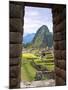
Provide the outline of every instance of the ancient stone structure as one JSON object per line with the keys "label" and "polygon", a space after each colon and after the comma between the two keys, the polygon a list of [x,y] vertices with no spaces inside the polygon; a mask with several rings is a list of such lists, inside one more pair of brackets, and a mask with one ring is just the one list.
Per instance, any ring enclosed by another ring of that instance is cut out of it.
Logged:
{"label": "ancient stone structure", "polygon": [[22,41],[23,31],[24,15],[25,11],[24,13],[24,7],[27,6],[32,6],[36,7],[35,6],[48,8],[52,8],[53,19],[53,23],[54,37],[54,48],[55,64],[55,75],[56,85],[65,85],[66,83],[66,7],[65,5],[51,4],[44,4],[46,3],[42,4],[44,3],[40,4],[38,3],[18,2],[10,1],[9,4],[9,12],[10,10],[9,17],[9,24],[10,34],[9,32],[10,36],[10,46],[9,67],[10,67],[9,70],[9,88],[20,88],[20,81],[21,81],[20,77],[21,71],[20,73],[21,67],[20,69],[21,60],[20,56],[22,52]]}
{"label": "ancient stone structure", "polygon": [[23,19],[24,13],[23,9],[24,11],[23,6],[23,2],[22,5],[19,3],[11,3],[13,2],[9,3],[9,7],[10,13],[9,12],[10,16],[9,14],[10,20],[9,18],[10,22],[9,21],[10,25],[10,62],[9,60],[10,65],[9,63],[10,67],[9,71],[10,73],[9,72],[10,75],[9,80],[9,84],[10,86],[8,87],[13,88],[19,88],[20,86],[20,79],[21,81],[20,77],[20,75],[21,77],[20,72],[21,74],[20,69],[21,71],[20,67],[21,59],[21,55],[20,57],[22,50],[22,42],[23,28]]}
{"label": "ancient stone structure", "polygon": [[52,9],[53,19],[53,24],[54,38],[54,50],[55,62],[55,66],[56,80],[56,85],[65,85],[66,83],[66,6],[64,5],[54,5]]}

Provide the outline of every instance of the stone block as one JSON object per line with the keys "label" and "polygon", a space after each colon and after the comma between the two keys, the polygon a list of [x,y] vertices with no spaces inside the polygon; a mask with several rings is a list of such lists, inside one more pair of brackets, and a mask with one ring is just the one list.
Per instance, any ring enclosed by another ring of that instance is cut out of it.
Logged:
{"label": "stone block", "polygon": [[10,78],[9,83],[9,88],[13,89],[18,88],[20,88],[20,83],[18,79],[19,78]]}
{"label": "stone block", "polygon": [[10,31],[13,32],[23,32],[23,23],[22,25],[23,20],[16,18],[11,18],[10,21]]}
{"label": "stone block", "polygon": [[66,50],[62,50],[61,53],[62,59],[66,60]]}
{"label": "stone block", "polygon": [[19,57],[20,57],[22,52],[22,44],[10,44],[10,58],[16,57],[14,58]]}
{"label": "stone block", "polygon": [[61,41],[60,40],[58,45],[60,50],[65,50],[66,48],[66,41],[64,40]]}
{"label": "stone block", "polygon": [[62,59],[61,52],[60,50],[55,50],[54,52],[54,56],[56,60]]}
{"label": "stone block", "polygon": [[58,13],[57,11],[57,13],[54,17],[53,19],[53,23],[57,25],[58,24],[63,21],[66,17],[66,9],[63,9],[62,12]]}
{"label": "stone block", "polygon": [[19,76],[20,72],[20,65],[15,65],[17,66],[10,66],[10,78],[17,78]]}
{"label": "stone block", "polygon": [[58,41],[54,41],[54,50],[59,50]]}
{"label": "stone block", "polygon": [[23,11],[21,10],[23,10],[21,5],[14,4],[10,4],[9,9],[10,13],[10,17],[15,18],[21,18],[22,16]]}
{"label": "stone block", "polygon": [[64,34],[61,30],[61,32],[54,33],[54,41],[66,40],[65,39],[65,32]]}
{"label": "stone block", "polygon": [[22,43],[23,36],[22,33],[18,32],[10,32],[10,43]]}
{"label": "stone block", "polygon": [[65,80],[66,76],[66,74],[65,70],[58,67],[55,68],[56,75],[60,77]]}
{"label": "stone block", "polygon": [[61,31],[66,30],[66,21],[64,19],[63,21],[56,25],[55,23],[53,28],[54,32],[63,32]]}
{"label": "stone block", "polygon": [[19,65],[21,61],[21,58],[19,57],[17,58],[10,58],[10,62],[9,60],[10,65]]}
{"label": "stone block", "polygon": [[56,76],[56,86],[61,86],[65,85],[65,80],[58,76]]}
{"label": "stone block", "polygon": [[66,68],[66,61],[64,60],[56,60],[56,63],[55,63],[57,67],[58,67],[65,70]]}

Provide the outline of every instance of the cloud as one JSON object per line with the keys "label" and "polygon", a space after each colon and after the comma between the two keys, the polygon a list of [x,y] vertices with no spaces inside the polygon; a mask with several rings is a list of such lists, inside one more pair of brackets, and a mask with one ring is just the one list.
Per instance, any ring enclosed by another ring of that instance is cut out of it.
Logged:
{"label": "cloud", "polygon": [[38,16],[39,13],[35,11],[30,12],[29,13],[27,12],[26,11],[25,16]]}
{"label": "cloud", "polygon": [[51,31],[52,33],[53,29],[52,16],[51,9],[43,8],[29,7],[26,7],[25,10],[24,23],[24,34],[29,33],[33,33],[37,31],[39,27],[41,27],[43,25],[47,25],[50,31]]}
{"label": "cloud", "polygon": [[29,8],[27,7],[26,6],[25,11],[26,9],[25,16],[38,16],[39,14],[40,13],[36,10],[34,9],[36,8],[30,7]]}

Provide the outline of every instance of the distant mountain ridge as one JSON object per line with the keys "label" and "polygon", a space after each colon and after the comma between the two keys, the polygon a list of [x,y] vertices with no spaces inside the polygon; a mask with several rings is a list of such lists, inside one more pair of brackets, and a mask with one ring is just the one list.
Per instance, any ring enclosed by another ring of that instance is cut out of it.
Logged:
{"label": "distant mountain ridge", "polygon": [[27,35],[23,37],[23,42],[24,44],[31,43],[35,35],[35,33],[30,33],[32,34],[27,34]]}

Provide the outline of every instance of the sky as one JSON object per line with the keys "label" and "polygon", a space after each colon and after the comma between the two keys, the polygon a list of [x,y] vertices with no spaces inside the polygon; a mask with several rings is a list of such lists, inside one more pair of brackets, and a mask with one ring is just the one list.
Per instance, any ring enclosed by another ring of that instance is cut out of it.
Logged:
{"label": "sky", "polygon": [[36,32],[42,25],[46,25],[49,29],[50,32],[53,32],[53,26],[52,17],[52,13],[51,9],[47,8],[43,8],[33,7],[25,6],[25,10],[24,23],[24,36],[31,33],[36,33]]}

